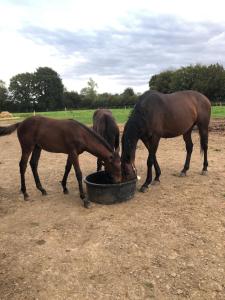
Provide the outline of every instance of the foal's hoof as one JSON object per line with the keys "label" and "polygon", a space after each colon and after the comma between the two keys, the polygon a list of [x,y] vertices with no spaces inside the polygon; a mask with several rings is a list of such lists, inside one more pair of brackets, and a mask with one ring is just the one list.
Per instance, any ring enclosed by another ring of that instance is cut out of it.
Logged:
{"label": "foal's hoof", "polygon": [[84,202],[84,207],[88,209],[88,207],[89,209],[91,204],[90,201],[87,200],[85,201]]}
{"label": "foal's hoof", "polygon": [[146,186],[142,186],[139,191],[143,193],[146,193],[148,191],[148,187]]}
{"label": "foal's hoof", "polygon": [[43,189],[41,192],[42,192],[42,196],[46,196],[47,194],[46,190]]}
{"label": "foal's hoof", "polygon": [[180,172],[179,177],[186,177],[186,172],[182,172],[184,171]]}
{"label": "foal's hoof", "polygon": [[69,194],[69,192],[67,188],[65,188],[64,187],[63,192],[65,195]]}
{"label": "foal's hoof", "polygon": [[28,201],[29,199],[29,195],[26,193],[24,193],[24,201]]}
{"label": "foal's hoof", "polygon": [[206,170],[202,170],[201,175],[205,176],[206,174],[207,176],[208,171]]}

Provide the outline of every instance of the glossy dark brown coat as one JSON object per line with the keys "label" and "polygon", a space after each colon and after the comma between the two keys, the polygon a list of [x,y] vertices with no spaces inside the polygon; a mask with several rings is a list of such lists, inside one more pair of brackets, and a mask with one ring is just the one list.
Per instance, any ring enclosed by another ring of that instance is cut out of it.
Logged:
{"label": "glossy dark brown coat", "polygon": [[161,171],[156,158],[157,149],[161,138],[171,138],[183,135],[186,146],[187,155],[185,163],[180,176],[184,176],[189,168],[193,145],[191,135],[194,126],[196,125],[199,130],[201,148],[204,154],[204,160],[202,174],[206,174],[208,163],[207,157],[208,141],[208,128],[210,119],[211,109],[210,101],[201,93],[194,91],[182,91],[169,94],[165,94],[155,91],[147,91],[140,97],[125,126],[122,141],[122,154],[121,158],[123,178],[126,180],[136,176],[135,166],[134,166],[136,146],[139,139],[141,139],[147,148],[149,153],[147,164],[148,169],[146,180],[141,189],[144,192],[152,181],[152,166],[154,165],[156,174],[154,182],[159,181]]}

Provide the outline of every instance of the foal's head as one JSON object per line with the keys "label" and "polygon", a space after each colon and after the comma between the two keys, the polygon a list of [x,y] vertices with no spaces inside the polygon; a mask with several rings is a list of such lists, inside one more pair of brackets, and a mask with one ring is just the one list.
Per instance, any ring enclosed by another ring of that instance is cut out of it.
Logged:
{"label": "foal's head", "polygon": [[113,152],[110,156],[108,160],[105,160],[105,168],[106,172],[108,172],[111,176],[114,183],[118,183],[121,182],[122,178],[121,171],[121,160],[118,152]]}

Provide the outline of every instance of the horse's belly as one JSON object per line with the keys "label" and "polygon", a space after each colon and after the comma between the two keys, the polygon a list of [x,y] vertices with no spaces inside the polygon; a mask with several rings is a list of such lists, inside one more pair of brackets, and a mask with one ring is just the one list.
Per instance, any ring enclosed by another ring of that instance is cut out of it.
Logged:
{"label": "horse's belly", "polygon": [[51,146],[53,145],[44,145],[42,144],[38,146],[42,147],[40,148],[48,152],[55,153],[67,153],[67,152],[64,147],[61,147],[57,145]]}
{"label": "horse's belly", "polygon": [[164,126],[164,130],[162,132],[162,137],[165,138],[170,138],[177,137],[184,134],[190,130],[193,126],[194,124],[194,120],[190,121],[192,122],[183,122],[183,125],[182,122],[178,122],[176,126],[169,126],[171,125]]}

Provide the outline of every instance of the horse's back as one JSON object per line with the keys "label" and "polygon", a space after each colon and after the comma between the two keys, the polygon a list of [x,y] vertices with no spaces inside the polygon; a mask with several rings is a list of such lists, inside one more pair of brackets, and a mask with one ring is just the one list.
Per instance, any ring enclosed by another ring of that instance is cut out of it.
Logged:
{"label": "horse's back", "polygon": [[43,149],[50,152],[58,152],[67,153],[68,148],[73,144],[74,144],[78,141],[83,140],[83,136],[85,131],[80,123],[76,121],[72,120],[59,120],[51,118],[40,116],[34,116],[26,119],[22,122],[19,127],[17,132],[18,136],[21,146],[23,145],[24,147],[28,146],[32,148],[35,145],[39,145]]}
{"label": "horse's back", "polygon": [[194,124],[201,123],[208,124],[210,119],[211,105],[207,97],[198,92],[189,90],[191,91],[180,91],[169,94],[165,94],[155,91],[147,91],[140,97],[138,102],[135,107],[135,111],[141,113],[150,132],[155,131],[159,135],[163,137],[174,137],[183,134],[191,128]]}
{"label": "horse's back", "polygon": [[99,109],[94,112],[93,117],[93,129],[99,134],[114,148],[115,146],[115,142],[118,138],[119,134],[119,129],[111,111],[107,109]]}

